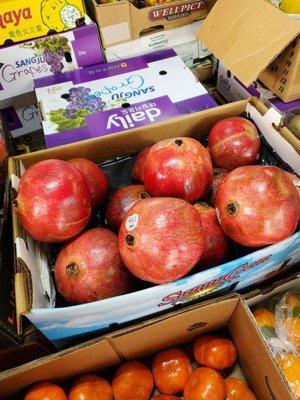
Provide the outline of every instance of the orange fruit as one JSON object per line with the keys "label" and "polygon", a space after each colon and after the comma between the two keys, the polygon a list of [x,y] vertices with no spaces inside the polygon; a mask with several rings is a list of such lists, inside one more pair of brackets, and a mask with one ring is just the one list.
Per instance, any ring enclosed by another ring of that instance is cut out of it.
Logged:
{"label": "orange fruit", "polygon": [[229,368],[233,366],[236,360],[237,356],[237,351],[235,346],[233,342],[226,338],[219,337],[208,335],[202,335],[195,341],[193,349],[195,358],[197,362],[201,365],[218,370],[221,370]]}
{"label": "orange fruit", "polygon": [[179,397],[171,395],[159,394],[155,396],[150,400],[180,400]]}
{"label": "orange fruit", "polygon": [[63,389],[57,385],[47,381],[43,382],[41,382],[34,385],[28,390],[24,398],[24,400],[68,400],[68,399]]}
{"label": "orange fruit", "polygon": [[216,371],[210,368],[202,367],[195,370],[192,374],[184,390],[184,400],[225,400],[226,396],[226,389],[225,382],[222,376]]}
{"label": "orange fruit", "polygon": [[113,394],[112,389],[109,383],[104,379],[93,374],[88,374],[82,376],[75,380],[70,391],[69,396],[69,400],[113,400]]}
{"label": "orange fruit", "polygon": [[145,365],[139,362],[135,361],[131,361],[125,363],[118,368],[113,378],[112,383],[112,387],[115,400],[148,400],[152,392],[153,388],[153,376],[149,368]]}
{"label": "orange fruit", "polygon": [[278,355],[276,358],[279,365],[282,369],[285,375],[285,376],[291,387],[291,388],[298,400],[300,400],[300,356],[296,356],[291,354],[286,354],[282,355]]}
{"label": "orange fruit", "polygon": [[174,394],[182,392],[189,378],[193,371],[192,365],[189,359],[185,353],[181,350],[177,348],[171,348],[158,353],[157,353],[153,360],[152,365],[152,371],[154,378],[155,385],[162,394]]}
{"label": "orange fruit", "polygon": [[265,326],[270,327],[274,329],[275,327],[275,314],[265,308],[258,308],[253,311],[253,314],[259,327],[263,327]]}
{"label": "orange fruit", "polygon": [[249,388],[242,380],[233,377],[229,377],[225,379],[226,391],[226,400],[257,400],[257,398],[254,394]]}

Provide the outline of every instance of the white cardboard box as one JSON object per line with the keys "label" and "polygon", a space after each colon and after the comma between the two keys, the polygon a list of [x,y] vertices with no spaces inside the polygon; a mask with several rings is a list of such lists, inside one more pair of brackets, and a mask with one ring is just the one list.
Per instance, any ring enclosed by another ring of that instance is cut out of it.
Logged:
{"label": "white cardboard box", "polygon": [[106,59],[108,62],[122,59],[128,57],[136,56],[158,50],[169,48],[173,48],[189,68],[193,65],[195,59],[204,58],[210,55],[211,53],[202,43],[197,40],[196,34],[203,22],[201,19],[200,21],[196,21],[188,25],[170,30],[164,30],[151,34],[142,37],[134,40],[108,47],[104,51]]}

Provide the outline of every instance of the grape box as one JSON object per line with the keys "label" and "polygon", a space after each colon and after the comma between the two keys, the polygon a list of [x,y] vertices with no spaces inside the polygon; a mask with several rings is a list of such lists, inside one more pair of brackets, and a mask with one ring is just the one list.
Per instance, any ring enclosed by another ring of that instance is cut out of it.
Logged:
{"label": "grape box", "polygon": [[50,32],[61,32],[75,28],[78,20],[84,16],[85,10],[83,0],[1,0],[0,5],[0,46],[9,42],[18,42],[46,35]]}
{"label": "grape box", "polygon": [[43,122],[43,126],[47,147],[53,147],[85,139],[101,136],[155,123],[177,116],[203,110],[217,106],[217,104],[173,50],[169,49],[102,65],[97,65],[57,76],[47,77],[35,80],[35,87]]}
{"label": "grape box", "polygon": [[0,101],[28,93],[34,91],[34,79],[40,77],[61,73],[97,63],[103,62],[103,55],[96,23],[80,26],[70,31],[59,34],[55,34],[25,42],[20,43],[7,47],[0,48]]}
{"label": "grape box", "polygon": [[15,98],[12,100],[14,101],[2,102],[0,106],[0,114],[8,130],[13,138],[23,136],[29,133],[33,133],[42,130],[42,124],[37,102],[34,92],[32,92]]}

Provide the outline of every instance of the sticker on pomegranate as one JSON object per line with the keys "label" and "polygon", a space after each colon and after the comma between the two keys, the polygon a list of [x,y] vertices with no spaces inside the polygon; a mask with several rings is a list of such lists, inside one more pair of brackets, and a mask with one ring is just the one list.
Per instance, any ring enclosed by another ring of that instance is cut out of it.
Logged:
{"label": "sticker on pomegranate", "polygon": [[130,215],[126,220],[126,229],[129,231],[131,231],[135,229],[138,223],[139,215],[137,214],[132,214],[134,215]]}

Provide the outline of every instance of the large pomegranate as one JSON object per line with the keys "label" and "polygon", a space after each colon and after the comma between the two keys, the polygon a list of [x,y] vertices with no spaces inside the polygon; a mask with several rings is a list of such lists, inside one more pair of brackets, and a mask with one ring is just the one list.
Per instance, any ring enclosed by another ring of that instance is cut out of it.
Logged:
{"label": "large pomegranate", "polygon": [[213,164],[216,167],[232,170],[238,167],[255,164],[258,162],[260,151],[260,139],[255,125],[250,121],[241,117],[229,117],[219,121],[214,125],[209,134],[209,151],[211,155]]}
{"label": "large pomegranate", "polygon": [[216,214],[215,209],[209,206],[205,203],[196,203],[194,206],[199,213],[203,229],[205,240],[205,249],[199,263],[199,268],[205,268],[215,266],[220,264],[225,259],[228,254],[229,248],[229,242],[227,237],[220,226],[218,222]]}
{"label": "large pomegranate", "polygon": [[132,178],[134,182],[143,184],[144,182],[144,169],[145,161],[150,149],[151,149],[151,145],[150,147],[147,147],[140,152],[137,156],[132,170]]}
{"label": "large pomegranate", "polygon": [[145,187],[142,185],[129,185],[121,188],[116,191],[109,202],[107,207],[105,217],[107,221],[109,227],[113,230],[117,232],[125,215],[133,205],[142,200],[151,196],[145,191]]}
{"label": "large pomegranate", "polygon": [[300,213],[299,200],[297,190],[285,172],[277,167],[269,166],[248,166],[238,168],[226,175],[219,187],[215,199],[217,215],[222,228],[229,237],[235,241],[245,246],[256,247],[272,244],[284,239],[293,233],[296,229]]}
{"label": "large pomegranate", "polygon": [[108,179],[104,172],[94,163],[88,159],[80,158],[74,158],[67,161],[76,167],[82,174],[86,180],[91,194],[91,206],[93,210],[99,209],[103,204],[106,199],[108,193],[109,185]]}
{"label": "large pomegranate", "polygon": [[219,185],[224,177],[229,171],[225,169],[221,168],[213,168],[213,181],[210,193],[210,199],[209,197],[210,205],[211,203],[214,207],[215,201],[215,196]]}
{"label": "large pomegranate", "polygon": [[56,285],[61,295],[69,302],[75,304],[85,303],[120,295],[126,293],[130,290],[131,278],[130,274],[123,264],[118,248],[117,236],[109,230],[101,228],[94,228],[82,234],[63,248],[58,255],[55,266],[55,277]]}
{"label": "large pomegranate", "polygon": [[182,137],[183,138],[169,139],[163,140],[153,145],[149,152],[145,161],[144,170],[144,183],[147,191],[152,196],[178,197],[190,202],[195,201],[207,193],[211,186],[213,179],[212,166],[210,156],[207,150],[195,139]]}
{"label": "large pomegranate", "polygon": [[202,227],[199,215],[196,209],[184,200],[173,198],[148,198],[134,205],[129,211],[124,218],[119,231],[119,247],[121,255],[125,264],[134,275],[143,280],[159,284],[169,282],[182,277],[188,273],[199,260],[203,253],[204,249],[204,240]]}
{"label": "large pomegranate", "polygon": [[82,231],[88,223],[91,212],[91,206],[90,193],[86,181],[80,172],[68,162],[53,159],[39,162],[28,168],[25,172],[20,181],[17,199],[13,202],[19,216],[21,223],[29,234],[36,240],[44,242],[62,242],[72,238]]}

